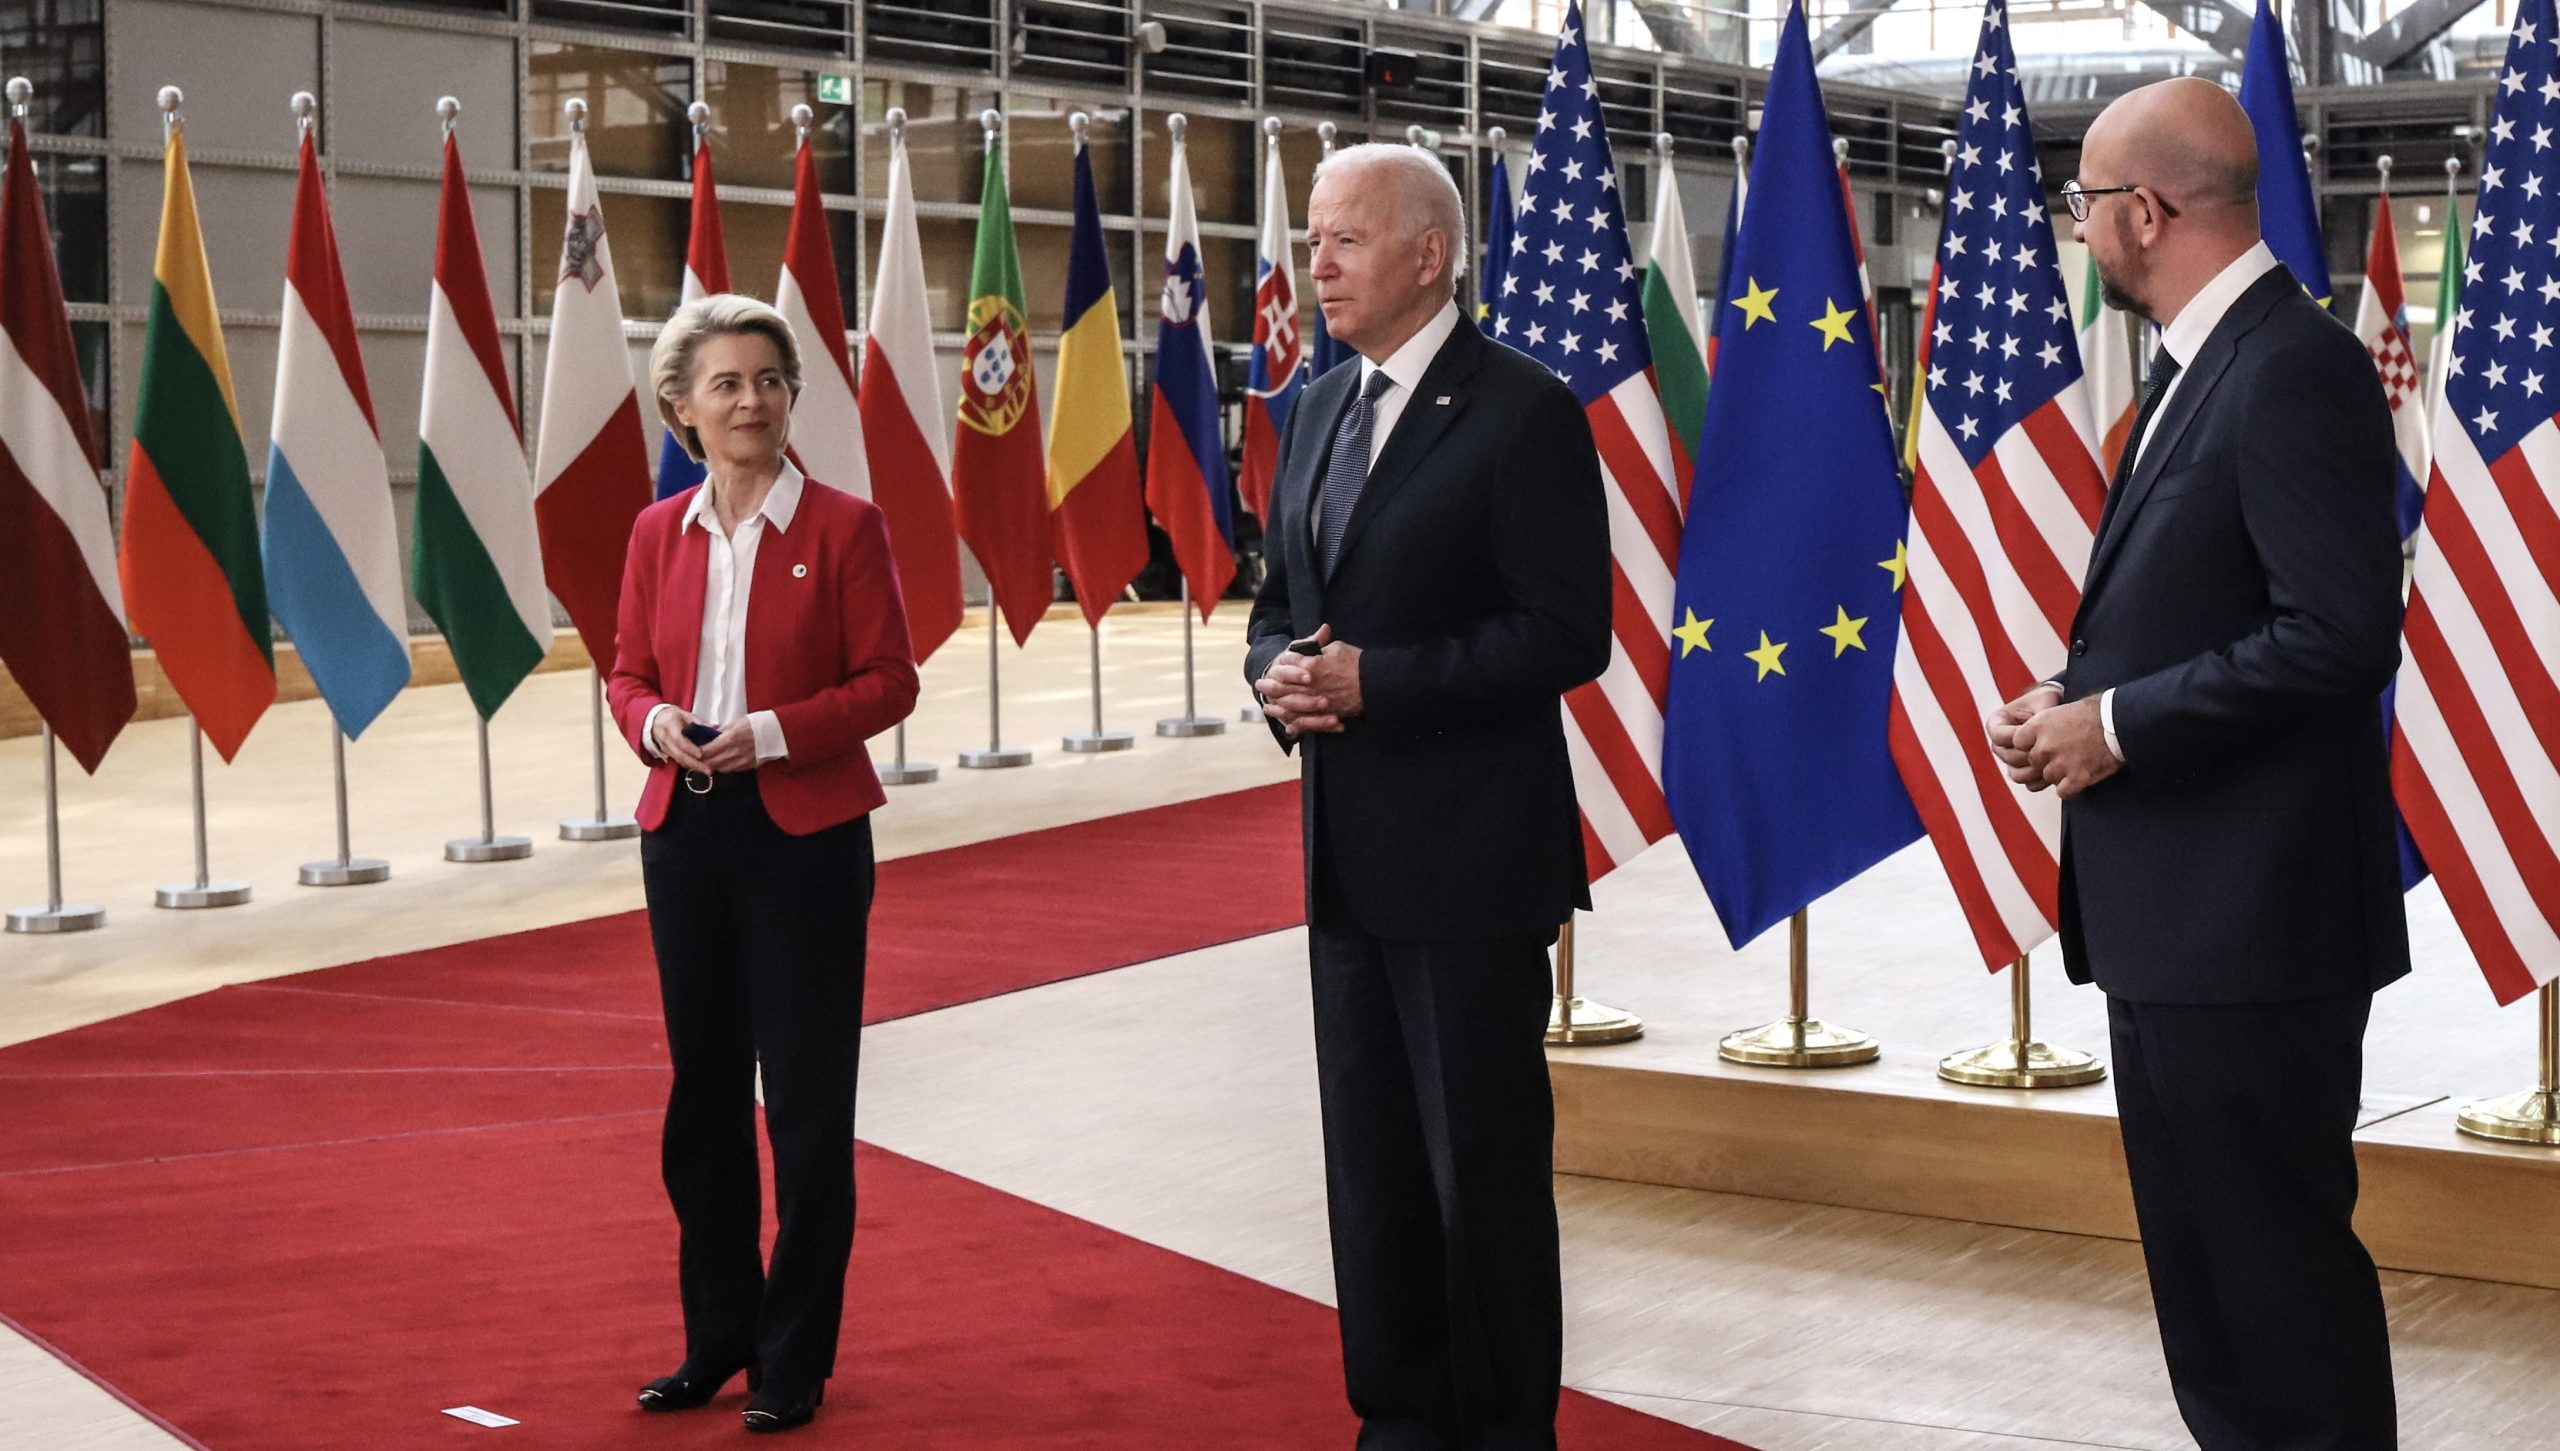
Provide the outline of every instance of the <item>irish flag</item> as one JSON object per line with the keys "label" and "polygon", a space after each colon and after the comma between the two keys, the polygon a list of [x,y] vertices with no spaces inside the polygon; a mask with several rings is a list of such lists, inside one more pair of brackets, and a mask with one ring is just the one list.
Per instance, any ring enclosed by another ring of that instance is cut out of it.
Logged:
{"label": "irish flag", "polygon": [[922,662],[959,627],[963,610],[959,550],[950,485],[950,443],[934,358],[924,270],[903,128],[894,126],[887,213],[857,399],[869,452],[876,457],[875,500],[883,511],[902,587],[915,659]]}
{"label": "irish flag", "polygon": [[1003,153],[990,141],[985,162],[964,340],[953,481],[959,530],[978,559],[1017,646],[1025,641],[1053,599],[1048,490],[1022,275],[1003,171]]}
{"label": "irish flag", "polygon": [[276,693],[269,610],[243,438],[186,162],[182,129],[171,128],[164,155],[164,202],[127,473],[120,570],[130,622],[156,649],[160,666],[222,758],[229,762]]}
{"label": "irish flag", "polygon": [[2093,256],[2088,263],[2083,287],[2079,341],[2093,418],[2101,436],[2098,454],[2100,465],[2112,476],[2129,435],[2139,399],[2129,315],[2107,306]]}
{"label": "irish flag", "polygon": [[116,546],[90,426],[89,412],[54,260],[53,246],[21,121],[11,120],[6,179],[0,181],[0,582],[0,663],[83,767],[91,773],[136,708],[127,631],[114,573]]}
{"label": "irish flag", "polygon": [[1654,190],[1656,202],[1640,302],[1659,395],[1675,448],[1678,491],[1686,498],[1695,461],[1708,390],[1704,338],[1688,232],[1669,153],[1660,156]]}
{"label": "irish flag", "polygon": [[411,679],[406,606],[390,486],[311,130],[304,131],[286,271],[262,541],[274,615],[287,631],[342,731],[358,737]]}
{"label": "irish flag", "polygon": [[654,494],[639,403],[624,339],[615,273],[584,132],[572,133],[564,236],[555,291],[534,474],[535,507],[548,587],[566,609],[599,673],[609,671],[615,657],[619,589],[633,522]]}
{"label": "irish flag", "polygon": [[483,720],[491,716],[546,654],[553,636],[532,494],[513,396],[455,139],[447,132],[425,361],[413,554],[416,595],[446,636],[463,683]]}
{"label": "irish flag", "polygon": [[[732,291],[717,201],[708,125],[696,127],[697,143],[693,164],[690,224],[680,301],[687,304],[704,296]],[[656,497],[665,498],[700,483],[706,474],[703,465],[691,458],[671,430],[663,434],[655,488]]]}
{"label": "irish flag", "polygon": [[1148,560],[1148,543],[1133,436],[1128,374],[1118,327],[1118,312],[1089,154],[1079,130],[1074,161],[1074,209],[1056,379],[1057,398],[1048,442],[1047,483],[1055,552],[1066,571],[1088,625],[1094,627]]}

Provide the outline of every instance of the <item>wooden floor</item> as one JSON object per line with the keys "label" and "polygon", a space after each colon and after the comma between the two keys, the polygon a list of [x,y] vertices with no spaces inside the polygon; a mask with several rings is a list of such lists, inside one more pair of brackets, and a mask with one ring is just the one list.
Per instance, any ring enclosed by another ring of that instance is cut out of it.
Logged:
{"label": "wooden floor", "polygon": [[[2136,1246],[2113,1239],[1564,1176],[1569,1381],[1586,1389],[1774,1451],[2187,1446],[2162,1375]],[[214,872],[254,882],[253,906],[201,914],[155,911],[150,888],[189,874],[184,730],[176,721],[136,725],[98,778],[65,781],[71,892],[112,908],[107,932],[54,940],[0,936],[0,1042],[16,1042],[229,983],[639,906],[635,848],[557,842],[552,822],[592,807],[585,686],[574,675],[531,681],[493,727],[499,829],[536,838],[532,860],[466,868],[441,861],[442,840],[478,830],[470,713],[456,687],[414,690],[352,752],[357,849],[395,862],[390,884],[328,891],[294,886],[294,866],[332,851],[326,721],[313,704],[279,707],[233,767],[211,767]],[[866,1034],[861,1132],[883,1146],[1293,1291],[1331,1300],[1302,933],[1295,930],[883,1025]],[[1196,742],[1155,739],[1152,720],[1180,710],[1181,630],[1170,611],[1119,611],[1105,641],[1110,724],[1139,733],[1129,754],[1066,757],[1056,737],[1086,727],[1085,636],[1069,617],[1004,653],[1006,740],[1040,752],[1024,771],[957,772],[952,753],[986,742],[984,622],[929,665],[912,750],[945,766],[940,783],[896,791],[877,821],[884,855],[922,850],[1290,777],[1294,769],[1255,727]],[[2003,987],[1972,964],[1952,902],[1924,850],[1896,860],[1816,912],[1816,1006],[1886,1038],[1884,1073],[1923,1077],[1940,1053],[1994,1036],[2006,1011]],[[2442,1277],[2388,1275],[2406,1445],[2439,1451],[2559,1445],[2560,1293]],[[1783,940],[1729,952],[1674,844],[1607,880],[1581,934],[1584,989],[1653,1018],[1649,1038],[1579,1060],[1677,1066],[1724,1030],[1777,1015],[1783,998]],[[2438,1097],[2519,1087],[2531,1066],[2531,1024],[2497,1012],[2428,918],[2420,980],[2387,993],[2376,1016],[2371,1083],[2378,1092]],[[0,1448],[163,1450],[174,1440],[27,1342],[0,1330]],[[18,905],[43,894],[34,742],[1,742],[0,836],[0,901]],[[1235,714],[1241,614],[1226,608],[1199,639],[1203,713]],[[2047,969],[2038,1014],[2055,1038],[2096,1046],[2098,1006]],[[2103,1085],[2037,1108],[2103,1126],[2112,1098]],[[618,746],[608,753],[613,801],[627,806],[638,772]],[[2550,1234],[2548,1212],[2515,1231]]]}

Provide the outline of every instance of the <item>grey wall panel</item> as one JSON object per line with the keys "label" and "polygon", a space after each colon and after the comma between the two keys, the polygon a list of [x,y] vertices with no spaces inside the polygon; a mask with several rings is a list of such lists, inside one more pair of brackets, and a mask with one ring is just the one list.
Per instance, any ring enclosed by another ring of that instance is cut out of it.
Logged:
{"label": "grey wall panel", "polygon": [[442,139],[434,107],[439,97],[450,94],[462,102],[461,149],[465,167],[507,170],[515,167],[517,94],[513,40],[502,36],[477,36],[342,20],[335,29],[334,95],[322,98],[332,104],[330,144],[343,156],[367,161],[432,166],[441,163]]}
{"label": "grey wall panel", "polygon": [[296,90],[319,91],[318,23],[315,18],[152,0],[115,0],[108,12],[119,92],[107,98],[120,137],[139,138],[158,135],[157,92],[171,83],[185,91],[183,113],[191,148],[289,150],[296,142],[289,99]]}
{"label": "grey wall panel", "polygon": [[[273,313],[281,304],[285,255],[290,231],[294,178],[282,172],[251,172],[204,165],[190,166],[200,226],[218,304],[222,309]],[[119,212],[116,265],[121,296],[127,303],[147,306],[151,297],[165,176],[158,163],[127,161],[116,166],[110,202]]]}
{"label": "grey wall panel", "polygon": [[[413,472],[417,461],[417,437],[424,364],[424,334],[367,332],[358,337],[385,454],[393,473]],[[405,492],[406,486],[395,486],[395,492]]]}
{"label": "grey wall panel", "polygon": [[[433,182],[341,176],[333,190],[333,219],[339,236],[351,301],[358,314],[423,317],[428,311],[435,256],[439,186]],[[496,311],[502,320],[516,316],[515,193],[507,187],[470,187],[471,204]]]}

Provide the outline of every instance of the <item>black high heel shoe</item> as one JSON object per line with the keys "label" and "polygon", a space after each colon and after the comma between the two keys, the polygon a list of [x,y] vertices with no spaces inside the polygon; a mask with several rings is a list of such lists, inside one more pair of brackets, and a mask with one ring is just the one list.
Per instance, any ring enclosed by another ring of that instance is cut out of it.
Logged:
{"label": "black high heel shoe", "polygon": [[781,1391],[770,1395],[757,1393],[743,1412],[744,1429],[751,1433],[772,1433],[785,1431],[809,1424],[824,1398],[825,1386],[822,1381],[804,1394],[789,1398]]}
{"label": "black high heel shoe", "polygon": [[701,1367],[689,1358],[675,1373],[648,1382],[637,1394],[637,1406],[644,1411],[663,1413],[693,1409],[708,1404],[728,1382],[743,1370],[751,1393],[757,1389],[760,1379],[757,1369],[752,1363],[739,1362]]}

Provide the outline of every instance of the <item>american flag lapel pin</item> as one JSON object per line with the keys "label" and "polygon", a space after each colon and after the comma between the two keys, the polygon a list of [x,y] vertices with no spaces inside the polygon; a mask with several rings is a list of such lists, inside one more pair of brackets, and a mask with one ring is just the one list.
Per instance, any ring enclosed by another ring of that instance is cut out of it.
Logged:
{"label": "american flag lapel pin", "polygon": [[1436,397],[1436,406],[1449,406],[1452,402],[1452,395],[1443,394]]}

